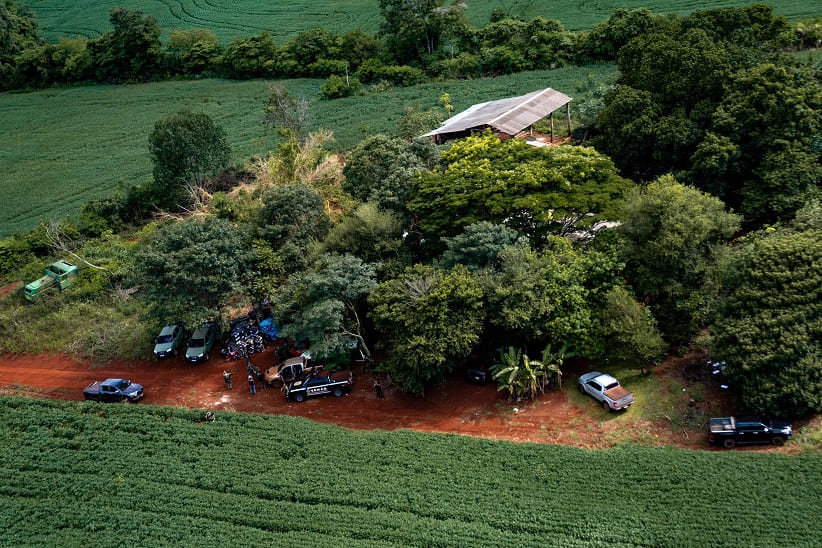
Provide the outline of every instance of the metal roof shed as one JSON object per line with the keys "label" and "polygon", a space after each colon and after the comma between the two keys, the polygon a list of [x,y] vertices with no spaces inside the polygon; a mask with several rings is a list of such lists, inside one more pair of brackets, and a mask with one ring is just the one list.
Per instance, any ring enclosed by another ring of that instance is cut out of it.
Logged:
{"label": "metal roof shed", "polygon": [[[544,117],[548,116],[561,107],[566,105],[566,116],[569,135],[571,130],[570,117],[570,105],[571,97],[550,88],[546,88],[521,96],[477,104],[443,122],[440,127],[423,135],[433,138],[439,142],[469,135],[473,132],[482,131],[489,128],[498,133],[513,137]],[[553,116],[551,122],[553,134]]]}

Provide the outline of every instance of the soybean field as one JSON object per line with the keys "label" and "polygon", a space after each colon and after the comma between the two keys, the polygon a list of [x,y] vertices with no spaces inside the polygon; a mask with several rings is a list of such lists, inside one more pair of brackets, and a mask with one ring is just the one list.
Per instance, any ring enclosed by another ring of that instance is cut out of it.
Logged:
{"label": "soybean field", "polygon": [[204,422],[204,410],[30,399],[0,396],[0,525],[3,545],[165,545],[458,546],[629,546],[772,545],[813,546],[822,538],[822,490],[822,455],[814,452],[791,456],[750,451],[712,452],[631,446],[595,451],[559,446],[504,442],[451,435],[436,435],[399,431],[350,431],[293,417],[218,413],[214,422]]}
{"label": "soybean field", "polygon": [[[52,42],[61,37],[77,37],[96,38],[111,29],[108,11],[115,6],[123,6],[141,11],[156,18],[165,32],[177,29],[206,28],[213,30],[225,44],[233,39],[268,31],[279,44],[292,38],[300,32],[319,27],[340,34],[359,28],[371,33],[377,32],[381,20],[377,0],[279,0],[275,2],[260,0],[212,0],[205,2],[194,0],[148,0],[105,2],[90,0],[26,0],[37,16],[43,36]],[[749,5],[754,2],[735,0],[658,0],[650,3],[637,0],[555,0],[551,2],[535,0],[469,0],[467,15],[472,24],[480,26],[488,22],[492,9],[501,8],[507,16],[517,16],[528,19],[538,16],[558,20],[570,31],[588,30],[608,17],[613,10],[624,7],[631,9],[646,7],[657,13],[686,14],[696,10]],[[791,21],[822,15],[822,6],[818,0],[785,0],[771,3],[777,14],[787,16]]]}
{"label": "soybean field", "polygon": [[[51,89],[28,93],[0,94],[0,198],[0,237],[36,226],[41,221],[77,213],[88,200],[114,194],[119,188],[150,180],[152,167],[147,143],[155,121],[185,107],[208,114],[225,130],[237,163],[269,150],[273,143],[262,123],[264,105],[268,90],[265,81],[196,80],[163,82],[125,86],[97,86]],[[439,97],[446,91],[451,94],[454,107],[459,111],[474,103],[526,93],[549,86],[574,96],[578,88],[597,82],[613,82],[618,71],[613,64],[587,67],[566,67],[551,71],[536,71],[489,79],[435,83],[330,101],[320,100],[321,80],[302,79],[283,82],[292,95],[312,99],[313,128],[323,127],[335,132],[337,150],[352,148],[365,134],[394,133],[404,105],[415,102],[426,108],[438,107]]]}

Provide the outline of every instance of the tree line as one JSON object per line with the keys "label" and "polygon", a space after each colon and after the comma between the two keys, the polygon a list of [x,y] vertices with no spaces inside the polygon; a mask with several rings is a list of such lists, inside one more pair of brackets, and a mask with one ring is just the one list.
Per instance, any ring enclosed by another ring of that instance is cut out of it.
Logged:
{"label": "tree line", "polygon": [[[34,88],[71,83],[120,83],[153,81],[171,78],[220,77],[234,79],[263,78],[327,78],[323,94],[330,99],[355,93],[361,85],[408,86],[438,78],[472,78],[616,59],[617,52],[633,38],[651,32],[664,32],[670,18],[653,14],[647,9],[632,10],[620,9],[589,32],[573,33],[565,30],[560,21],[538,17],[527,21],[506,16],[500,8],[493,12],[488,23],[478,28],[468,23],[465,4],[460,0],[446,7],[443,0],[412,2],[405,0],[378,0],[377,5],[383,20],[375,37],[357,29],[341,35],[321,28],[301,32],[293,39],[278,45],[266,31],[223,44],[210,29],[173,30],[164,42],[160,40],[162,30],[156,19],[137,10],[117,6],[110,11],[111,30],[96,39],[61,38],[55,43],[45,42],[37,33],[37,21],[31,12],[14,0],[5,0],[0,5],[0,80],[2,89]],[[725,27],[734,30],[722,36],[732,42],[753,42],[770,48],[815,47],[820,37],[818,28],[809,22],[792,27],[784,17],[776,16],[769,6],[757,5],[717,10],[712,18],[686,17],[687,26],[715,34]]]}

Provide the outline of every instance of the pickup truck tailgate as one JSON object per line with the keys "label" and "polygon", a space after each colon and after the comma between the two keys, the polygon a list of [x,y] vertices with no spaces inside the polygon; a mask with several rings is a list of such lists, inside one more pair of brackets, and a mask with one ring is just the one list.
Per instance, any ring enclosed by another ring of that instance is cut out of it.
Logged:
{"label": "pickup truck tailgate", "polygon": [[617,408],[622,407],[631,403],[635,400],[633,394],[620,385],[605,392],[604,395],[614,401]]}

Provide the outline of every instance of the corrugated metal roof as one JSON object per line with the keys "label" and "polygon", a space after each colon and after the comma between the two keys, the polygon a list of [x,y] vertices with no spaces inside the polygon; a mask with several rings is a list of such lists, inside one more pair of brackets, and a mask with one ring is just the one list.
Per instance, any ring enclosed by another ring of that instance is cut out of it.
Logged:
{"label": "corrugated metal roof", "polygon": [[510,135],[515,135],[532,124],[571,101],[571,97],[550,88],[546,88],[522,96],[504,99],[477,104],[443,122],[441,127],[425,134],[424,136],[431,136],[440,134],[455,133],[488,126]]}

